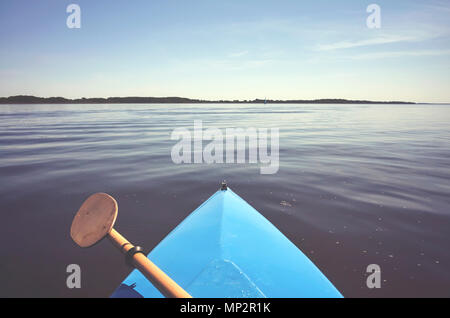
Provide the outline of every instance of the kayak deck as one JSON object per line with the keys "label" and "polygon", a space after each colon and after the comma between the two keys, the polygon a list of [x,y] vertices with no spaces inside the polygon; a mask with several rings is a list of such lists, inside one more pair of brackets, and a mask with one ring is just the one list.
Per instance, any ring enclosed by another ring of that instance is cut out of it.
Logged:
{"label": "kayak deck", "polygon": [[[148,254],[148,258],[158,266],[193,297],[235,298],[246,297],[258,298],[269,297],[343,297],[336,288],[304,254],[264,217],[229,188],[225,190],[219,190],[193,212],[181,223]],[[161,293],[137,270],[133,270],[110,297],[163,297]]]}

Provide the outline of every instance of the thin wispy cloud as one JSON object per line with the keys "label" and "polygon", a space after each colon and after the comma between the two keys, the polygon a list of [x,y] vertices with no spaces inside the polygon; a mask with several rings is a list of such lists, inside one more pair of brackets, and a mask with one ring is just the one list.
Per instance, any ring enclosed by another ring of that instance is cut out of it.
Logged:
{"label": "thin wispy cloud", "polygon": [[315,50],[322,51],[328,51],[333,50],[346,49],[358,47],[378,45],[403,42],[407,42],[418,41],[417,37],[411,36],[383,36],[380,37],[362,40],[356,41],[350,41],[334,42],[336,43],[318,45]]}
{"label": "thin wispy cloud", "polygon": [[178,73],[192,73],[194,69],[197,72],[205,72],[207,73],[212,71],[217,72],[224,73],[238,71],[259,69],[275,63],[276,60],[266,58],[241,59],[219,58],[217,59],[180,59],[172,60],[171,64],[171,68],[166,70]]}
{"label": "thin wispy cloud", "polygon": [[414,51],[395,51],[379,52],[363,54],[349,56],[346,58],[358,60],[369,59],[382,59],[389,58],[410,57],[414,57],[437,56],[441,56],[450,55],[450,50],[418,50]]}
{"label": "thin wispy cloud", "polygon": [[237,58],[247,55],[249,53],[246,49],[245,51],[235,52],[229,54],[228,57],[233,58]]}
{"label": "thin wispy cloud", "polygon": [[[418,43],[443,38],[450,37],[450,28],[447,26],[442,26],[430,24],[417,23],[413,26],[405,25],[400,29],[400,27],[396,34],[385,32],[374,36],[366,31],[353,35],[357,38],[353,40],[338,41],[330,43],[322,43],[314,46],[314,51],[328,51],[379,46],[390,44],[397,44],[401,43],[408,44]],[[342,34],[341,37],[348,37],[348,34]]]}
{"label": "thin wispy cloud", "polygon": [[449,13],[450,11],[450,7],[447,3],[441,2],[443,3],[428,4],[424,4],[423,7],[428,9],[439,12]]}
{"label": "thin wispy cloud", "polygon": [[339,54],[341,55],[334,54],[331,56],[316,56],[306,60],[306,63],[311,64],[320,64],[325,62],[329,63],[334,61],[357,60],[379,60],[395,58],[412,58],[429,57],[450,56],[450,49],[437,49],[433,50],[411,50],[389,51],[384,51],[365,53]]}
{"label": "thin wispy cloud", "polygon": [[233,70],[231,71],[250,69],[258,68],[266,66],[274,62],[273,60],[269,59],[252,59],[248,60],[235,60],[237,61],[229,60],[211,60],[204,62],[199,62],[212,69],[221,69],[225,71]]}

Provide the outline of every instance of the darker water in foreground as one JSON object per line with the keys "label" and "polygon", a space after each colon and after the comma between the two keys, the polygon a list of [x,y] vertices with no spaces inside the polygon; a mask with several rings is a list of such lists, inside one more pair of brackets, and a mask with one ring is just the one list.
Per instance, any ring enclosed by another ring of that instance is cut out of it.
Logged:
{"label": "darker water in foreground", "polygon": [[[87,196],[95,192],[108,192],[119,202],[119,216],[115,227],[130,240],[150,250],[193,210],[217,190],[222,179],[226,179],[232,189],[264,215],[310,258],[346,297],[450,296],[450,106],[437,105],[244,105],[0,105],[0,240],[2,244],[0,258],[0,297],[108,297],[130,271],[119,252],[105,241],[89,249],[77,248],[68,235],[73,215]],[[227,128],[232,127],[280,128],[280,171],[273,175],[261,175],[258,165],[240,164],[216,164],[174,165],[169,152],[176,141],[170,139],[171,131],[178,126],[193,129],[194,120],[203,120],[203,127]],[[382,288],[373,290],[366,288],[366,266],[377,263],[381,268]],[[66,284],[66,266],[73,263],[81,265],[81,289],[67,289]]]}

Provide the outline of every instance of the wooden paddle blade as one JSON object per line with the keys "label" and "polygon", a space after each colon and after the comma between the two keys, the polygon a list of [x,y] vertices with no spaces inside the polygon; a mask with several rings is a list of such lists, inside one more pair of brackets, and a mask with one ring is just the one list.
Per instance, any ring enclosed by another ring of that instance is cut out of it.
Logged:
{"label": "wooden paddle blade", "polygon": [[90,247],[105,237],[112,229],[118,213],[118,206],[116,200],[106,193],[97,193],[92,195],[84,202],[75,216],[72,223],[70,234],[73,240],[81,247]]}

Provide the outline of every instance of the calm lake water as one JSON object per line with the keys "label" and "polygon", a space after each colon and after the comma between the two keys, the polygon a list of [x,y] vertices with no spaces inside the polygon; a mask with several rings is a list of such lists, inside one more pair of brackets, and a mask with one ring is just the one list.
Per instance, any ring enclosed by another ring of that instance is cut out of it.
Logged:
{"label": "calm lake water", "polygon": [[[222,180],[226,179],[230,187],[265,216],[310,258],[346,297],[450,296],[450,106],[440,105],[199,105],[191,104],[123,105],[0,105],[0,240],[2,244],[0,258],[0,297],[107,297],[130,271],[119,252],[106,240],[89,249],[80,249],[70,240],[69,231],[72,219],[82,202],[93,192],[108,192],[119,202],[119,216],[115,227],[131,241],[150,250],[193,210],[217,190]],[[274,175],[261,175],[258,164],[173,164],[170,151],[176,142],[170,138],[173,129],[181,126],[193,130],[194,120],[202,120],[204,128],[271,128],[280,127],[280,170]],[[81,266],[81,289],[67,289],[66,284],[66,266],[73,263]],[[381,268],[381,289],[366,288],[366,266],[377,263]]]}

